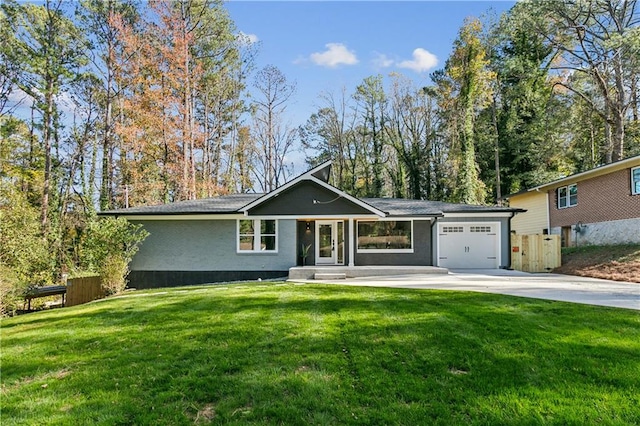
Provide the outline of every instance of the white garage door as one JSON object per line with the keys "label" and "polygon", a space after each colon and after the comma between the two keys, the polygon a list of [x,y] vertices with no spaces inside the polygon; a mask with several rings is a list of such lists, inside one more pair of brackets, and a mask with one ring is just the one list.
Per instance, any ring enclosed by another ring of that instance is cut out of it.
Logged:
{"label": "white garage door", "polygon": [[499,267],[500,222],[476,222],[474,223],[442,223],[438,225],[438,265],[447,268],[482,269],[494,269]]}

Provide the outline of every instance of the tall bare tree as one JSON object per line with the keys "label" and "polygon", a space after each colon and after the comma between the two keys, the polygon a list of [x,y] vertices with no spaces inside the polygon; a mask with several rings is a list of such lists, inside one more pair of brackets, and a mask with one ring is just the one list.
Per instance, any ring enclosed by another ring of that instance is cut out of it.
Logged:
{"label": "tall bare tree", "polygon": [[[634,92],[634,78],[640,66],[640,42],[637,34],[640,23],[640,14],[636,0],[599,0],[533,1],[529,0],[517,6],[527,9],[527,16],[533,30],[545,36],[548,42],[562,53],[555,69],[567,71],[566,79],[557,82],[587,103],[605,122],[604,161],[608,163],[624,158],[625,140],[625,129],[629,108],[633,106]],[[583,74],[589,77],[599,96],[595,98],[589,95],[576,81],[584,82],[572,78],[573,73]]]}
{"label": "tall bare tree", "polygon": [[285,75],[276,67],[269,64],[258,72],[255,79],[254,86],[258,94],[253,100],[252,110],[253,122],[253,134],[258,152],[258,166],[254,170],[262,191],[271,191],[284,183],[292,171],[290,166],[287,162],[287,155],[291,153],[297,131],[285,122],[284,113],[296,89],[296,84],[288,81]]}

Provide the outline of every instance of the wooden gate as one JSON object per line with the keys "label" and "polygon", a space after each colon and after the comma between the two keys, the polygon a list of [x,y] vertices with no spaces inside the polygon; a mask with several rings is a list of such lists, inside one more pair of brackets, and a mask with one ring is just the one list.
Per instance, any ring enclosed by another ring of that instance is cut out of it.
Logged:
{"label": "wooden gate", "polygon": [[561,266],[561,239],[559,235],[543,235],[541,234],[529,235],[511,234],[511,267],[514,269],[529,272],[550,272],[555,268]]}

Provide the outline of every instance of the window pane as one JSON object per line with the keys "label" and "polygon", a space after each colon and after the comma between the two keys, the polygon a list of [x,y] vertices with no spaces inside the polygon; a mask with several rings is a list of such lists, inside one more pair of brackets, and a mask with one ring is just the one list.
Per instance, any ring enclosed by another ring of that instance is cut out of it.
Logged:
{"label": "window pane", "polygon": [[275,236],[262,236],[261,239],[261,250],[266,251],[274,251],[276,250],[276,246],[275,242],[276,240]]}
{"label": "window pane", "polygon": [[239,246],[239,250],[244,251],[250,251],[254,249],[254,237],[252,236],[240,236],[239,241],[240,242]]}
{"label": "window pane", "polygon": [[275,235],[276,233],[276,221],[274,220],[261,220],[261,234],[266,235]]}
{"label": "window pane", "polygon": [[637,169],[632,170],[632,190],[634,194],[640,194],[640,168],[635,168]]}
{"label": "window pane", "polygon": [[561,187],[563,188],[558,188],[558,206],[559,208],[563,208],[567,206],[567,188],[565,187]]}
{"label": "window pane", "polygon": [[573,185],[569,186],[569,206],[573,206],[577,205],[577,185]]}
{"label": "window pane", "polygon": [[388,250],[407,249],[411,249],[411,221],[386,221],[370,222],[362,221],[358,223],[358,249],[384,249]]}
{"label": "window pane", "polygon": [[254,221],[252,220],[240,220],[239,233],[242,234],[254,234]]}

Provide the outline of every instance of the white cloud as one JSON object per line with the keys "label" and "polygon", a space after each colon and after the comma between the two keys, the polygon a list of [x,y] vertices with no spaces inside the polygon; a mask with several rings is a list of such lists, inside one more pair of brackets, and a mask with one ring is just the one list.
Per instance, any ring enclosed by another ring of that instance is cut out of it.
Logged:
{"label": "white cloud", "polygon": [[340,65],[353,65],[358,63],[358,60],[354,52],[349,50],[344,44],[338,43],[329,43],[324,46],[328,49],[323,52],[318,52],[310,54],[310,59],[314,64],[325,67],[334,68]]}
{"label": "white cloud", "polygon": [[248,34],[241,31],[239,33],[239,39],[244,43],[248,45],[256,44],[259,40],[258,36],[254,34]]}
{"label": "white cloud", "polygon": [[437,66],[438,60],[436,56],[428,51],[422,48],[416,48],[413,52],[413,59],[399,62],[396,64],[400,68],[407,68],[419,73],[424,72]]}
{"label": "white cloud", "polygon": [[373,60],[372,61],[373,66],[378,69],[383,68],[387,68],[393,65],[394,61],[386,56],[386,55],[381,53],[375,52],[375,56]]}

